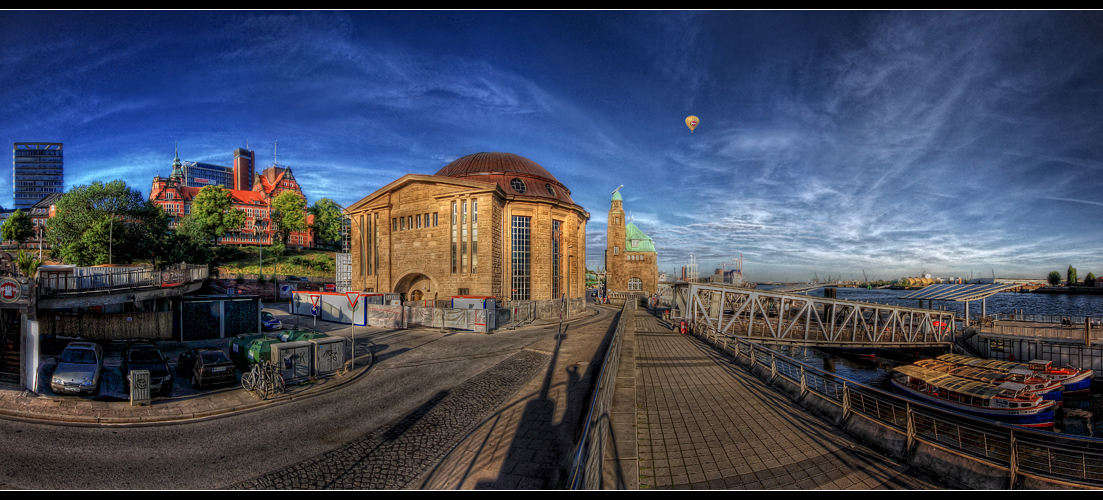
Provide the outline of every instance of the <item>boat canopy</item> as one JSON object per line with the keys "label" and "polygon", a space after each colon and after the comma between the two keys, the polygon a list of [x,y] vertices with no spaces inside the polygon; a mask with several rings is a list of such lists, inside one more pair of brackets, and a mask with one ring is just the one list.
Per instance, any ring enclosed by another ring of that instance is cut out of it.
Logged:
{"label": "boat canopy", "polygon": [[999,389],[994,385],[955,376],[945,373],[913,365],[905,365],[894,368],[898,372],[922,381],[937,388],[982,399],[990,399],[998,394]]}
{"label": "boat canopy", "polygon": [[988,368],[963,365],[959,365],[935,359],[918,360],[914,364],[921,367],[983,382],[995,384],[995,381],[1005,377],[1005,374]]}
{"label": "boat canopy", "polygon": [[955,364],[981,367],[1006,372],[1010,372],[1017,369],[1030,370],[1030,366],[1026,364],[1008,361],[996,360],[989,360],[961,355],[955,354],[946,354],[938,357],[937,359]]}
{"label": "boat canopy", "polygon": [[1003,383],[998,386],[1000,389],[1004,389],[1017,393],[1027,388],[1027,385],[1019,383],[1012,382],[1008,381]]}

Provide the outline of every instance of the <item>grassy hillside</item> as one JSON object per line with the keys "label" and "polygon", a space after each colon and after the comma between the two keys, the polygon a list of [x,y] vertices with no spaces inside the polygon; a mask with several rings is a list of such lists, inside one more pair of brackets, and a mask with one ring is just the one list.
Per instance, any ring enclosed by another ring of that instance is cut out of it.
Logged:
{"label": "grassy hillside", "polygon": [[[335,274],[335,252],[309,249],[297,250],[290,248],[279,258],[279,265],[274,273],[282,275],[315,276],[332,278]],[[260,270],[259,254],[263,254],[263,274],[270,276],[274,271],[273,267],[277,259],[267,251],[262,252],[256,247],[241,247],[236,259],[224,261],[219,268],[219,276],[225,278],[231,278],[239,274],[258,274]]]}

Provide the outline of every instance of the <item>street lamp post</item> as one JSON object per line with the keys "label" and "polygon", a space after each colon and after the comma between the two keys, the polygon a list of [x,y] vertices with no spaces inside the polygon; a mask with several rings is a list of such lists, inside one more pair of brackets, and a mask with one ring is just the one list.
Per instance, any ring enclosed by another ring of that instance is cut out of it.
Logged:
{"label": "street lamp post", "polygon": [[[273,247],[275,242],[275,236],[278,235],[278,219],[280,215],[279,210],[271,209],[269,215],[270,223],[274,231],[272,241]],[[274,286],[274,302],[279,302],[279,289],[278,280],[275,278],[278,271],[278,254],[274,262],[273,276],[272,278]],[[297,321],[297,314],[296,316],[296,323]]]}

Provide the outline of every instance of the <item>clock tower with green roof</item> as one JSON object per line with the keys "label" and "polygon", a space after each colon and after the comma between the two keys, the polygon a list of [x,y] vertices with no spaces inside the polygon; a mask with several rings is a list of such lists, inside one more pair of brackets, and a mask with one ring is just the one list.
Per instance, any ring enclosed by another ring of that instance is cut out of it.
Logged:
{"label": "clock tower with green roof", "polygon": [[618,188],[613,194],[608,218],[607,241],[607,248],[605,256],[607,292],[630,292],[648,296],[657,293],[658,283],[657,254],[654,241],[633,223],[626,221],[623,206],[623,199]]}

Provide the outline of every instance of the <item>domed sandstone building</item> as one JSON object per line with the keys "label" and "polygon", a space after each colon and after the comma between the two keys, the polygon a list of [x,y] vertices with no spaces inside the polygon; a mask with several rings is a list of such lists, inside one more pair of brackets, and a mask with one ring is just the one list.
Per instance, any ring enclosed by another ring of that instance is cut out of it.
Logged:
{"label": "domed sandstone building", "polygon": [[585,228],[590,214],[570,198],[570,190],[539,164],[516,154],[486,151],[459,158],[432,175],[406,174],[350,206],[346,211],[352,221],[351,236],[352,289],[367,293],[399,293],[407,301],[447,299],[457,295],[495,297],[500,304],[508,300],[547,300],[568,297],[584,308],[585,272]]}

